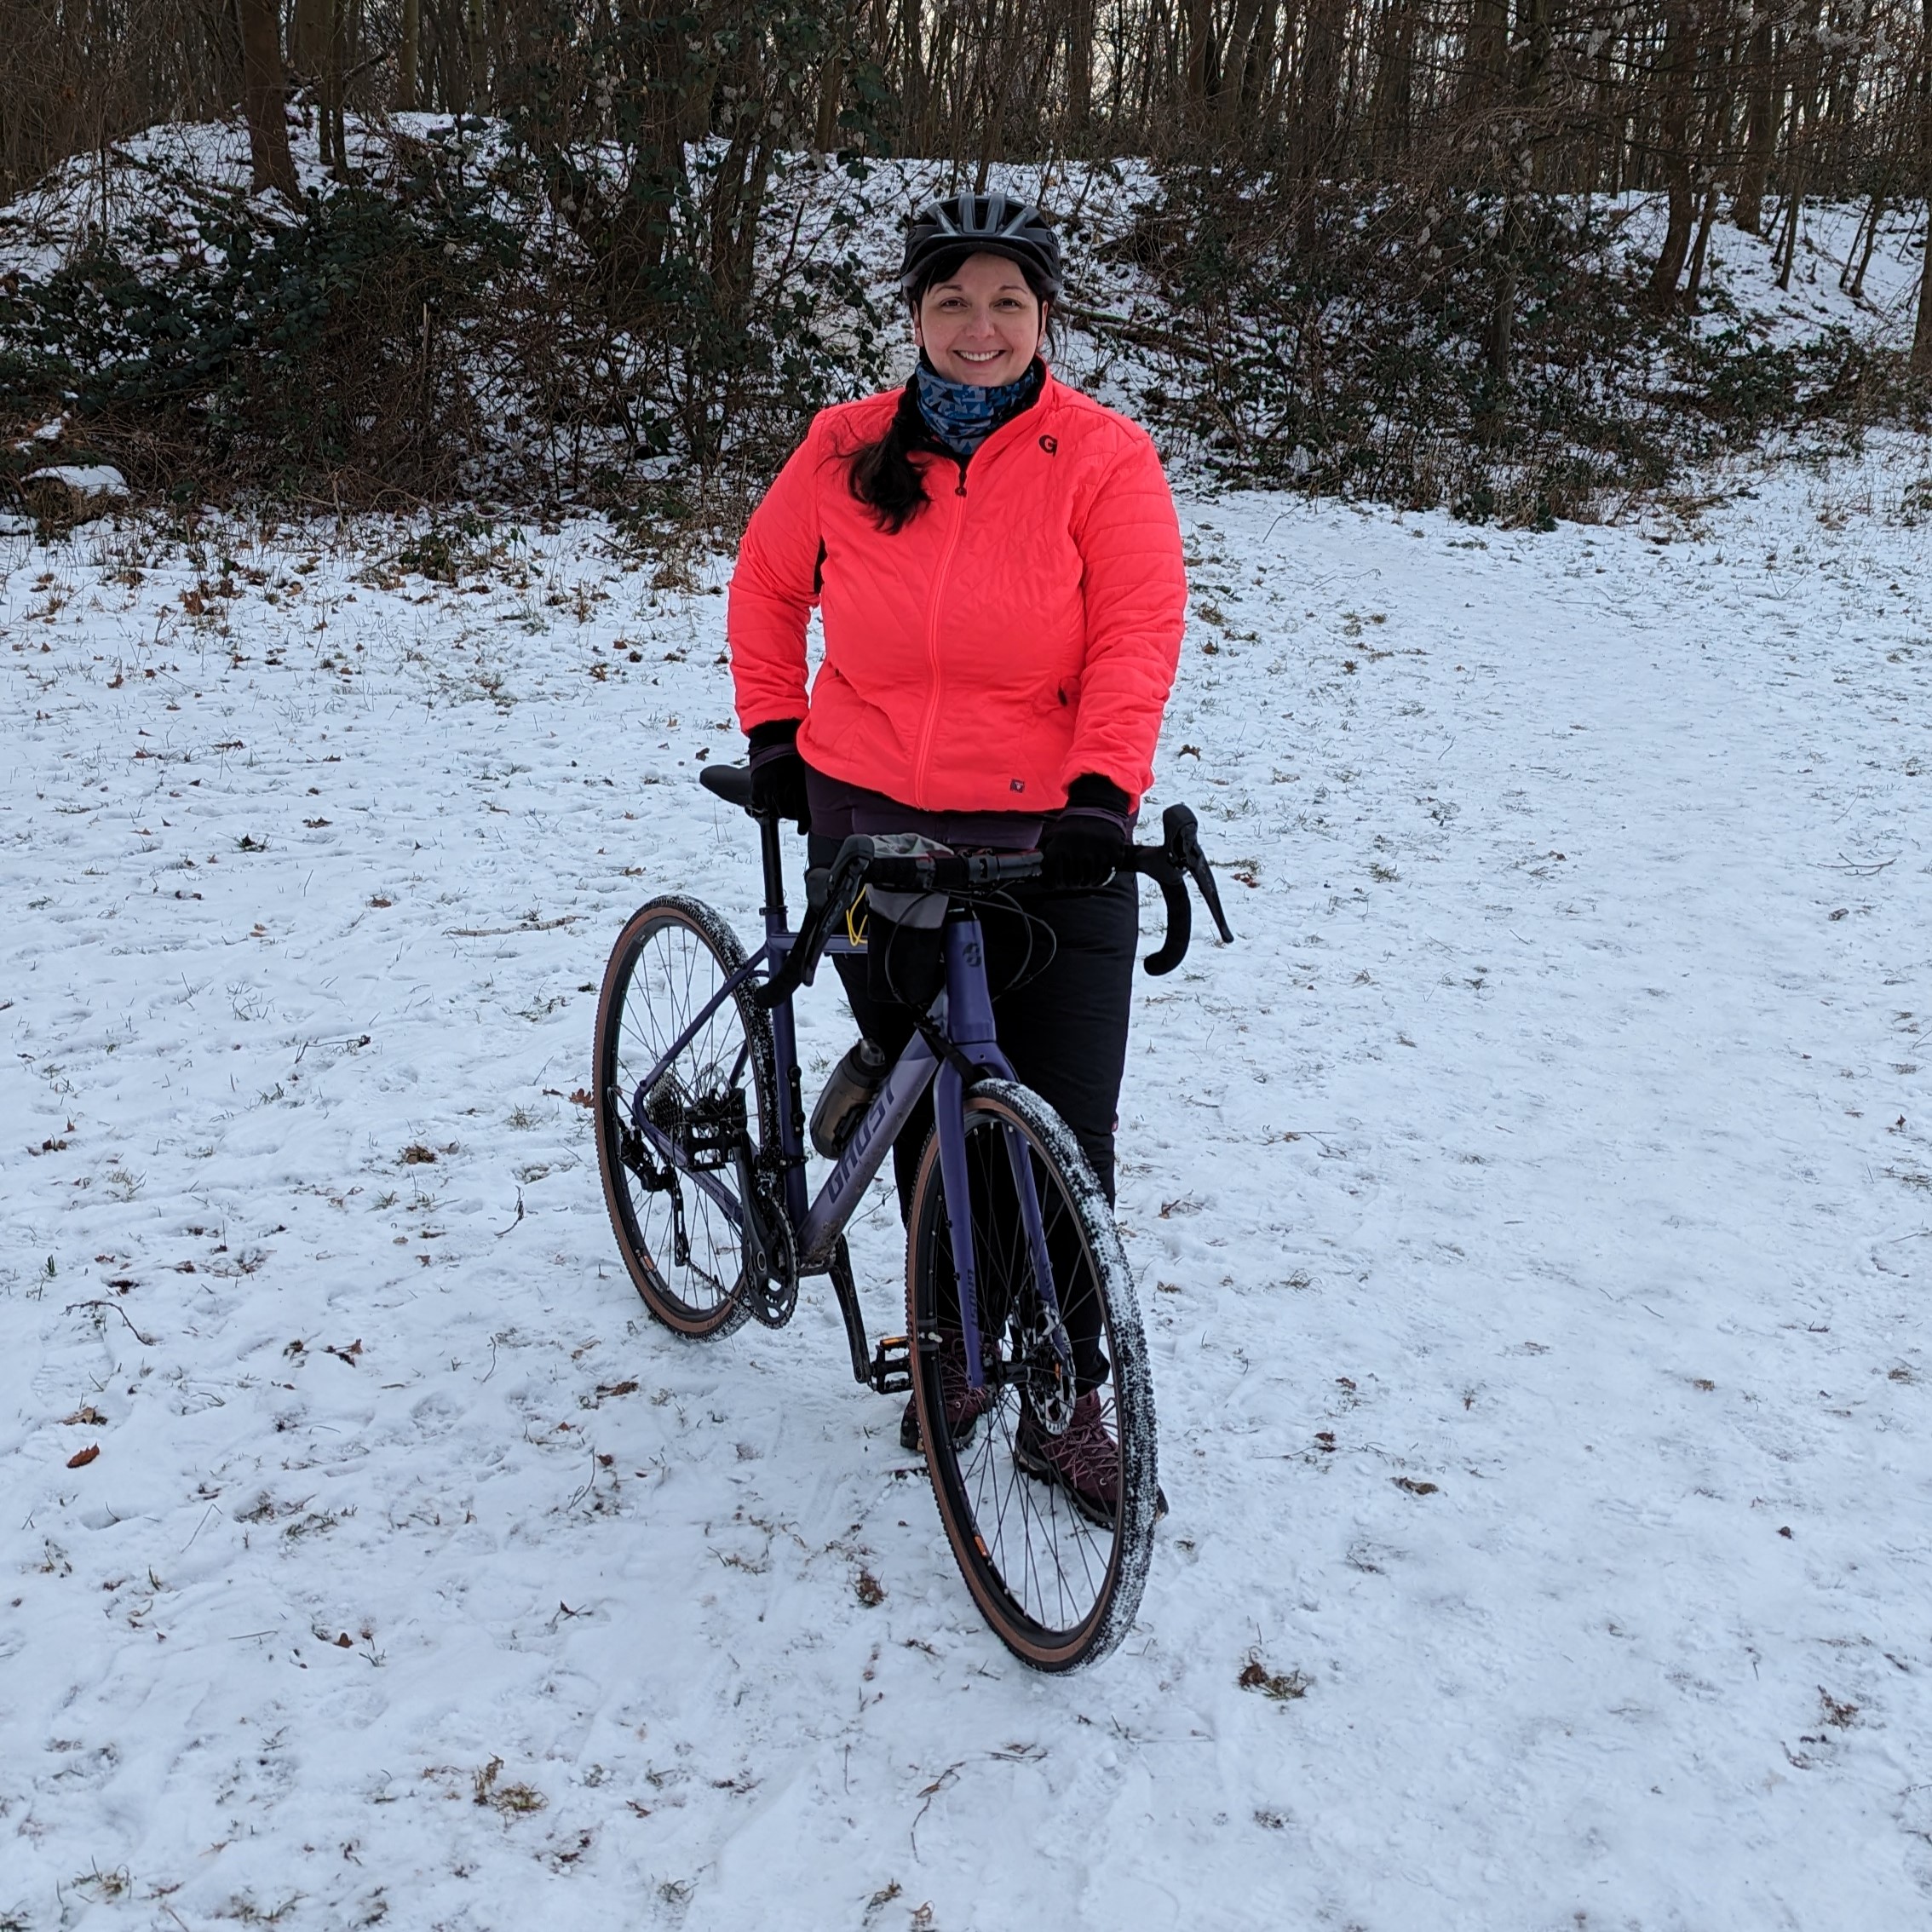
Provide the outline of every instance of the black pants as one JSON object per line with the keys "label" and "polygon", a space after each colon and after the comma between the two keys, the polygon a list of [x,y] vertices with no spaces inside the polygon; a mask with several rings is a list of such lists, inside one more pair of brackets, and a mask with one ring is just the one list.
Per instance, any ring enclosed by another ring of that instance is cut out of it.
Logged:
{"label": "black pants", "polygon": [[[1124,874],[1098,892],[1027,900],[1027,910],[1047,930],[995,904],[980,911],[998,1042],[1020,1082],[1040,1095],[1068,1124],[1112,1205],[1115,1196],[1114,1130],[1124,1061],[1138,929],[1137,881]],[[1109,1373],[1103,1345],[1101,1309],[1093,1288],[1067,1292],[1079,1270],[1072,1251],[1051,1256],[1079,1391],[1098,1388]],[[912,1012],[905,1003],[874,997],[867,957],[844,955],[836,960],[854,1018],[863,1033],[895,1058],[915,1032]],[[929,1089],[909,1118],[892,1151],[902,1218],[909,1220],[912,1187],[934,1114]],[[958,1320],[949,1257],[940,1257],[939,1314],[942,1328]],[[814,837],[808,848],[813,864],[829,864],[838,842]],[[1070,1223],[1056,1222],[1049,1231],[1049,1251],[1077,1239]]]}
{"label": "black pants", "polygon": [[[1039,1094],[1070,1126],[1112,1204],[1115,1193],[1114,1130],[1124,1062],[1139,923],[1136,880],[1123,875],[1097,892],[1030,899],[1026,908],[1051,934],[1051,940],[1012,911],[991,905],[981,910],[986,963],[999,1043],[1020,1081]],[[871,997],[865,958],[842,955],[836,962],[860,1031],[894,1058],[913,1036],[911,1009]],[[902,1216],[907,1211],[917,1167],[933,1118],[929,1094],[915,1110],[894,1150]],[[808,847],[811,863],[826,865],[836,854],[837,842],[814,837]],[[1039,959],[1050,945],[1052,959],[1042,969]]]}

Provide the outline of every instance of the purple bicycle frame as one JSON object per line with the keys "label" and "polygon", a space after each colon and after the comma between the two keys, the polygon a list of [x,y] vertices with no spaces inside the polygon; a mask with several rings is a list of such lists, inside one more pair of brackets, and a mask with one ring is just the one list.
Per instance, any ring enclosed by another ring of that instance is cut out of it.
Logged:
{"label": "purple bicycle frame", "polygon": [[[943,1061],[917,1032],[888,1072],[816,1198],[807,1199],[794,1015],[789,999],[771,1009],[779,1148],[783,1161],[785,1213],[792,1227],[801,1275],[827,1272],[841,1234],[929,1084],[934,1087],[934,1113],[969,1388],[984,1389],[985,1371],[978,1319],[979,1283],[973,1239],[963,1113],[966,1085],[961,1062],[983,1075],[1011,1081],[1015,1076],[998,1044],[980,923],[964,906],[953,907],[943,929],[946,984],[929,1015],[950,1050]],[[789,930],[773,854],[767,854],[766,944],[727,979],[638,1084],[630,1109],[633,1127],[670,1167],[676,1154],[672,1139],[645,1116],[644,1100],[659,1078],[722,1005],[761,974],[776,975],[796,938]],[[1071,1377],[1072,1358],[1052,1274],[1038,1189],[1023,1141],[1008,1127],[1003,1136],[1035,1276],[1047,1308],[1053,1345]],[[676,1170],[707,1194],[734,1227],[743,1218],[735,1193],[710,1171]],[[830,953],[863,952],[863,946],[836,939],[825,949]],[[860,1379],[865,1379],[862,1348],[854,1339],[854,1362]],[[856,1319],[856,1308],[846,1309],[848,1331]]]}

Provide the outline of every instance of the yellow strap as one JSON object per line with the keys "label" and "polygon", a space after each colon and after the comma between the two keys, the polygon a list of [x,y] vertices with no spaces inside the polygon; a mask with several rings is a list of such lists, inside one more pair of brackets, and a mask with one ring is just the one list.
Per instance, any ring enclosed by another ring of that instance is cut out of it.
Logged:
{"label": "yellow strap", "polygon": [[845,922],[848,939],[854,945],[865,945],[870,915],[861,912],[860,907],[866,896],[866,889],[863,885],[850,907],[846,911]]}

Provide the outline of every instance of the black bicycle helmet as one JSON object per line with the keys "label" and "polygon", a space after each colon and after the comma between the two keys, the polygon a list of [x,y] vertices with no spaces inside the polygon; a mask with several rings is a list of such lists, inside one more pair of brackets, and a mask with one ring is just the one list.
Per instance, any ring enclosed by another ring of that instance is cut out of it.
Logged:
{"label": "black bicycle helmet", "polygon": [[1056,235],[1036,207],[1000,193],[980,194],[963,193],[923,205],[907,228],[900,277],[901,292],[911,300],[934,262],[962,251],[993,253],[1010,259],[1027,271],[1029,282],[1043,300],[1057,298],[1063,285],[1061,253]]}

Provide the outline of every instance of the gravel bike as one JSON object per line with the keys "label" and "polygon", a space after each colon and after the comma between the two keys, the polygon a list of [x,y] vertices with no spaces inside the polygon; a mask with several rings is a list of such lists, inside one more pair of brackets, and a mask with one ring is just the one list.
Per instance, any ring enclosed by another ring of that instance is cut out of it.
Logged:
{"label": "gravel bike", "polygon": [[[978,906],[1039,877],[1038,852],[956,852],[926,842],[848,837],[831,865],[807,872],[807,912],[796,933],[788,927],[779,820],[753,811],[746,768],[709,767],[704,786],[757,819],[763,869],[765,941],[750,956],[715,910],[682,894],[653,898],[630,919],[614,945],[598,1001],[593,1093],[600,1170],[612,1226],[629,1276],[654,1318],[687,1338],[718,1338],[750,1319],[776,1329],[791,1319],[802,1279],[826,1276],[843,1320],[854,1378],[882,1394],[912,1392],[925,1458],[949,1542],[970,1593],[998,1636],[1027,1665],[1067,1670],[1105,1656],[1131,1626],[1145,1583],[1159,1503],[1153,1399],[1134,1286],[1105,1196],[1069,1128],[1038,1096],[1016,1082],[997,1041]],[[814,1197],[807,1192],[805,1119],[791,1000],[826,954],[864,950],[855,914],[866,892],[944,895],[941,985]],[[906,1332],[869,1341],[842,1231],[927,1086],[934,1089],[934,1124],[921,1158],[908,1216]],[[1146,969],[1171,971],[1189,945],[1191,877],[1226,941],[1231,939],[1191,811],[1176,805],[1164,815],[1164,844],[1132,849],[1129,863],[1161,887],[1168,934]],[[1113,1493],[1100,1502],[1055,1482],[1049,1450],[1082,1397],[1097,1393],[1119,1454]]]}

